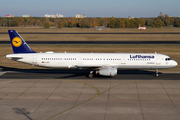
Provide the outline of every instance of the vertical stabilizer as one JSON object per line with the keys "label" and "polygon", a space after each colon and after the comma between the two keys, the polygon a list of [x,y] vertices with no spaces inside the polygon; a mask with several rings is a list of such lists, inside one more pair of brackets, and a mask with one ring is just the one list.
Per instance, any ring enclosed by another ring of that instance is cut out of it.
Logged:
{"label": "vertical stabilizer", "polygon": [[15,30],[8,30],[11,42],[11,43],[14,53],[37,53],[33,51],[23,39]]}

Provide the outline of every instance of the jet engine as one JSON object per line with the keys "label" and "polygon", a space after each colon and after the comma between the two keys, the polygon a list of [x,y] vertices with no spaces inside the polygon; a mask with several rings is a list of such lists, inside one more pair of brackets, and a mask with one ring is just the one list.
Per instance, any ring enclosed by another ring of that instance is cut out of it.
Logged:
{"label": "jet engine", "polygon": [[117,75],[117,68],[109,67],[105,68],[102,68],[98,71],[95,72],[99,74],[99,75],[106,76],[113,76]]}

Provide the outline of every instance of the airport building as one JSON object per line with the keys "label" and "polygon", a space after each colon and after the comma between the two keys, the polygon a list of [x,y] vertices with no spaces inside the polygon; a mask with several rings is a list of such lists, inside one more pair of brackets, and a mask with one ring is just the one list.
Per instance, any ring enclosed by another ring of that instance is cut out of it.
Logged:
{"label": "airport building", "polygon": [[130,17],[129,15],[128,19],[135,19],[135,17]]}
{"label": "airport building", "polygon": [[57,14],[53,15],[55,14],[48,15],[50,14],[46,14],[45,17],[52,18],[62,18],[64,16],[60,14]]}
{"label": "airport building", "polygon": [[86,18],[86,15],[77,14],[76,17],[77,18]]}
{"label": "airport building", "polygon": [[22,15],[22,17],[30,17],[32,16],[25,14],[27,15]]}
{"label": "airport building", "polygon": [[7,17],[14,17],[14,15],[9,15],[11,14],[7,15],[5,16]]}

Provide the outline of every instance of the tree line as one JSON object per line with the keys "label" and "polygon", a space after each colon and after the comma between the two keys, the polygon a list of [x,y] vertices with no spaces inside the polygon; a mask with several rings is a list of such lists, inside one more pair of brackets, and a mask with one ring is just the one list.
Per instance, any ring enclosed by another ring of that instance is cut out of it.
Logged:
{"label": "tree line", "polygon": [[180,18],[178,17],[169,17],[167,14],[156,17],[150,18],[135,18],[131,19],[125,18],[113,18],[115,17],[107,18],[76,18],[72,17],[66,18],[54,18],[36,17],[28,17],[30,18],[16,17],[9,18],[5,17],[0,17],[0,27],[45,27],[43,28],[56,27],[60,28],[67,27],[71,27],[88,28],[98,26],[103,26],[113,28],[136,28],[140,25],[141,27],[150,26],[154,27],[171,26],[169,25],[173,26],[180,27]]}

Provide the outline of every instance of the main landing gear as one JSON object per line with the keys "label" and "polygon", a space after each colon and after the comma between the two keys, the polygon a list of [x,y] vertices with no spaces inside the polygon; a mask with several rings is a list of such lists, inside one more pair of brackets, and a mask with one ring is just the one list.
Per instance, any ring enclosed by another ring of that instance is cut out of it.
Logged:
{"label": "main landing gear", "polygon": [[158,77],[158,69],[156,69],[156,75],[154,76]]}
{"label": "main landing gear", "polygon": [[89,75],[87,76],[90,78],[94,77],[93,76],[93,71],[90,71]]}

